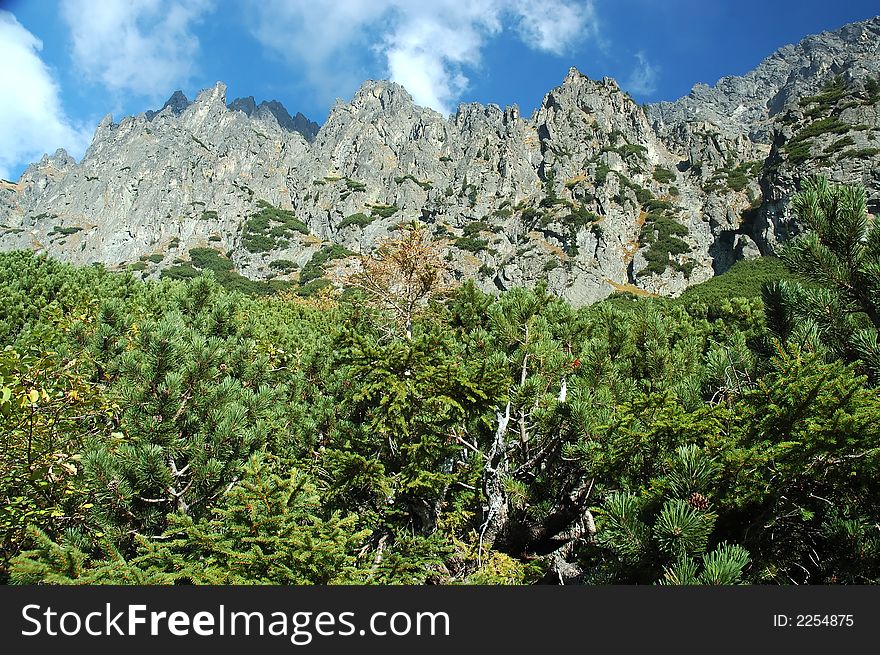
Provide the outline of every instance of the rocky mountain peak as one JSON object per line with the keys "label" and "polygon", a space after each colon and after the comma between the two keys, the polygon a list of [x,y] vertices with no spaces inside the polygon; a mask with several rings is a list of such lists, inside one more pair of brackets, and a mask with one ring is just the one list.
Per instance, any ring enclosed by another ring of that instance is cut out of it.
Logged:
{"label": "rocky mountain peak", "polygon": [[215,85],[199,92],[195,99],[180,116],[181,121],[188,125],[196,133],[209,134],[216,130],[216,126],[220,123],[229,112],[226,102],[226,94],[227,88],[225,84],[218,81]]}
{"label": "rocky mountain peak", "polygon": [[625,106],[629,109],[637,107],[636,103],[625,93],[621,89],[613,78],[605,77],[600,80],[594,80],[581,73],[575,68],[571,68],[561,84],[548,92],[544,97],[537,111],[539,113],[568,104],[572,108],[587,109],[595,105],[610,103],[619,108]]}
{"label": "rocky mountain peak", "polygon": [[64,148],[59,148],[52,155],[44,154],[39,161],[30,165],[24,172],[23,177],[28,177],[37,171],[44,173],[47,171],[52,171],[56,173],[60,173],[77,165],[74,158],[70,156]]}
{"label": "rocky mountain peak", "polygon": [[300,112],[297,112],[291,122],[292,129],[300,133],[310,143],[314,141],[320,128],[319,124],[311,120]]}
{"label": "rocky mountain peak", "polygon": [[257,106],[253,95],[243,98],[238,98],[229,103],[228,108],[233,111],[240,111],[249,116],[253,115]]}
{"label": "rocky mountain peak", "polygon": [[612,77],[604,77],[600,80],[594,80],[575,67],[570,67],[561,84],[557,89],[570,88],[581,88],[588,87],[597,90],[604,90],[607,92],[620,92],[619,84]]}
{"label": "rocky mountain peak", "polygon": [[688,95],[674,102],[663,102],[646,105],[646,112],[660,134],[669,134],[676,126],[697,120],[714,125],[723,136],[730,138],[746,133],[753,142],[768,145],[772,139],[772,131],[768,127],[768,120],[802,97],[816,92],[831,78],[840,73],[859,78],[880,73],[880,15],[871,19],[846,25],[839,30],[808,36],[798,43],[784,46],[765,59],[753,70],[744,75],[723,77],[713,87],[699,82]]}
{"label": "rocky mountain peak", "polygon": [[17,184],[5,184],[0,195],[0,248],[37,248],[64,259],[130,268],[147,276],[193,274],[185,265],[190,252],[213,247],[231,260],[235,275],[300,285],[301,293],[328,281],[314,278],[330,254],[369,252],[402,221],[421,220],[449,244],[449,260],[461,278],[472,278],[486,292],[546,281],[549,290],[579,305],[619,292],[671,295],[724,270],[739,258],[770,254],[795,231],[786,205],[804,173],[825,172],[836,181],[863,183],[869,190],[869,207],[880,207],[880,18],[783,47],[746,75],[721,78],[715,86],[696,84],[688,96],[674,102],[641,107],[610,78],[593,80],[573,67],[528,119],[517,108],[465,102],[449,117],[415,104],[408,90],[390,81],[366,81],[349,102],[338,101],[321,129],[299,112],[294,117],[278,102],[239,97],[226,105],[226,86],[220,83],[199,93],[194,103],[177,91],[159,111],[100,123],[91,146],[78,165],[62,151],[31,166]]}
{"label": "rocky mountain peak", "polygon": [[282,129],[293,132],[298,132],[309,142],[313,141],[319,128],[317,124],[307,119],[305,116],[298,112],[296,117],[292,117],[284,106],[276,100],[264,101],[255,109],[255,114],[260,117],[266,119],[270,117],[275,120]]}
{"label": "rocky mountain peak", "polygon": [[176,90],[164,105],[162,109],[169,108],[176,115],[181,113],[189,106],[190,102],[186,96],[181,90]]}
{"label": "rocky mountain peak", "polygon": [[572,65],[569,69],[563,81],[563,84],[570,83],[575,83],[581,80],[589,78],[578,69]]}
{"label": "rocky mountain peak", "polygon": [[624,93],[613,79],[606,77],[600,80],[593,80],[572,67],[560,85],[547,93],[532,118],[541,136],[548,140],[561,140],[576,144],[579,139],[576,135],[584,132],[585,126],[590,134],[595,133],[597,147],[609,145],[600,135],[605,134],[613,141],[618,134],[626,138],[627,142],[644,144],[655,137],[641,109],[628,94]]}
{"label": "rocky mountain peak", "polygon": [[222,81],[217,81],[214,86],[200,91],[193,103],[197,105],[201,105],[222,104],[226,109],[226,97],[227,87]]}
{"label": "rocky mountain peak", "polygon": [[229,111],[239,111],[250,117],[265,121],[271,121],[277,124],[280,128],[292,132],[298,132],[309,142],[313,141],[320,127],[317,123],[310,120],[299,112],[293,118],[282,104],[276,100],[263,101],[258,105],[252,95],[244,98],[238,98],[229,103],[228,107]]}
{"label": "rocky mountain peak", "polygon": [[363,83],[347,106],[356,111],[370,111],[392,112],[404,109],[410,110],[414,103],[413,98],[405,88],[397,83],[386,80],[370,80]]}
{"label": "rocky mountain peak", "polygon": [[181,114],[191,104],[187,97],[181,90],[177,90],[168,99],[160,110],[156,111],[151,111],[149,110],[145,112],[146,118],[151,121],[157,115],[166,109],[170,109],[171,113],[175,115]]}

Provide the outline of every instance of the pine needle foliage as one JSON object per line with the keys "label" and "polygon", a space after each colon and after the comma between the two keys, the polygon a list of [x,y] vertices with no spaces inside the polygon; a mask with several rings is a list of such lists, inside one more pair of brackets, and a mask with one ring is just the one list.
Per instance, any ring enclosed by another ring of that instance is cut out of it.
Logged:
{"label": "pine needle foliage", "polygon": [[368,302],[389,314],[400,333],[411,339],[413,323],[419,313],[424,311],[430,299],[440,297],[452,289],[452,277],[448,264],[442,255],[443,243],[434,240],[426,226],[413,222],[398,226],[399,236],[390,238],[381,243],[373,254],[361,257],[359,271],[346,277],[341,281],[347,286],[363,291]]}
{"label": "pine needle foliage", "polygon": [[794,335],[794,323],[809,325],[832,354],[850,361],[859,359],[873,380],[877,380],[880,372],[876,365],[880,358],[880,352],[877,348],[877,332],[880,326],[880,226],[867,212],[865,188],[859,186],[831,185],[825,177],[817,176],[806,181],[801,191],[792,198],[792,211],[805,228],[804,232],[783,250],[782,259],[791,270],[814,286],[810,287],[795,283],[768,287],[765,295],[770,323],[778,337],[785,338]]}
{"label": "pine needle foliage", "polygon": [[488,295],[472,284],[452,285],[442,244],[431,239],[419,224],[405,225],[351,275],[348,290],[306,298],[289,290],[270,298],[250,298],[206,278],[148,281],[91,267],[74,267],[29,253],[0,253],[0,570],[0,581],[27,584],[495,584],[550,583],[725,584],[878,584],[880,412],[876,293],[880,231],[864,206],[864,193],[815,179],[807,182],[791,204],[803,232],[783,250],[781,260],[740,267],[677,299],[618,297],[575,310],[542,285]]}

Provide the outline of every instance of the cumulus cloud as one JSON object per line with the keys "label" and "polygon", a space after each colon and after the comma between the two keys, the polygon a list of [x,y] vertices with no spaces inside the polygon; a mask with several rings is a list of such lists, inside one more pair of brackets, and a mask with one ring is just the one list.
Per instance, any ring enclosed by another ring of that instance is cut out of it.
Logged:
{"label": "cumulus cloud", "polygon": [[368,27],[378,26],[393,4],[392,0],[376,0],[370,3],[359,0],[337,0],[331,3],[296,0],[249,0],[241,5],[252,34],[261,44],[292,67],[296,67],[298,75],[304,77],[315,96],[322,101],[331,101],[336,97],[348,96],[368,74],[363,60],[373,56],[372,43],[367,37]]}
{"label": "cumulus cloud", "polygon": [[363,59],[365,54],[375,57],[384,74],[407,88],[417,103],[447,113],[469,84],[468,73],[480,67],[482,51],[487,43],[506,29],[511,29],[528,48],[560,56],[583,41],[597,38],[596,17],[592,2],[581,0],[553,0],[543,3],[495,0],[435,0],[431,2],[414,2],[410,0],[340,0],[329,5],[308,0],[251,0],[247,10],[253,21],[253,34],[258,40],[294,65],[303,66],[315,89],[323,99],[349,95],[365,75]]}
{"label": "cumulus cloud", "polygon": [[199,41],[193,30],[194,26],[212,5],[210,0],[68,0],[62,4],[62,15],[70,30],[73,47],[72,55],[75,64],[89,79],[100,83],[113,92],[125,92],[157,99],[168,95],[169,90],[184,85],[193,75]]}
{"label": "cumulus cloud", "polygon": [[468,80],[464,68],[480,66],[481,50],[486,40],[501,30],[501,17],[491,2],[462,3],[455,0],[440,0],[425,6],[407,4],[399,8],[395,28],[382,40],[381,49],[390,79],[403,85],[410,92],[417,103],[448,113],[451,105],[467,88]]}
{"label": "cumulus cloud", "polygon": [[59,88],[50,70],[41,59],[42,42],[21,25],[11,13],[0,10],[0,59],[3,63],[3,73],[0,77],[0,177],[7,179],[16,174],[24,164],[36,160],[44,153],[63,147],[74,157],[81,157],[90,140],[91,132],[82,125],[74,124],[64,113],[59,96]]}
{"label": "cumulus cloud", "polygon": [[532,47],[557,55],[563,55],[575,44],[581,41],[599,40],[599,25],[593,2],[570,2],[563,0],[545,0],[539,3],[532,0],[519,0],[513,4],[518,23],[517,28],[523,41]]}
{"label": "cumulus cloud", "polygon": [[659,68],[649,62],[643,51],[635,54],[637,62],[624,85],[625,89],[637,95],[648,95],[656,91]]}

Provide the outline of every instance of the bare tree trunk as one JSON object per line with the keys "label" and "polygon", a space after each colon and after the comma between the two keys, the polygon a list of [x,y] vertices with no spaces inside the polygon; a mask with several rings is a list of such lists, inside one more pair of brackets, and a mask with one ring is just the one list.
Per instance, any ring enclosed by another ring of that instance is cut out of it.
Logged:
{"label": "bare tree trunk", "polygon": [[[491,548],[500,534],[504,532],[509,518],[509,500],[503,483],[510,473],[509,448],[507,437],[511,415],[511,403],[509,399],[503,412],[497,412],[497,427],[494,440],[488,453],[484,477],[484,488],[488,502],[486,519],[482,527],[479,540],[478,561],[481,565],[484,544]],[[522,448],[526,450],[528,435],[525,410],[521,408],[517,420]],[[522,363],[519,386],[524,386],[527,378],[529,354],[525,352]],[[525,343],[528,343],[529,334],[528,325],[525,326]]]}
{"label": "bare tree trunk", "polygon": [[508,475],[509,466],[507,454],[508,447],[507,440],[507,434],[511,408],[510,401],[508,401],[504,413],[497,412],[498,424],[494,440],[488,454],[485,471],[485,491],[488,503],[486,519],[481,530],[479,544],[478,561],[482,565],[482,552],[485,543],[491,547],[499,533],[507,522],[509,507],[507,495],[504,489],[504,478]]}
{"label": "bare tree trunk", "polygon": [[564,541],[560,547],[545,556],[549,563],[548,572],[544,580],[557,582],[561,585],[575,581],[584,573],[580,566],[567,560],[572,553],[579,539],[591,542],[595,541],[596,527],[592,513],[588,510],[584,510],[580,518],[568,531],[558,534],[557,539]]}

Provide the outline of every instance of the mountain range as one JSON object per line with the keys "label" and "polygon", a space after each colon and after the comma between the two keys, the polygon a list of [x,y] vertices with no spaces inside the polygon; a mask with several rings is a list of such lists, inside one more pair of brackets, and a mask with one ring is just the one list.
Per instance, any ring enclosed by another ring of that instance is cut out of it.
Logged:
{"label": "mountain range", "polygon": [[515,106],[463,104],[450,117],[416,105],[405,88],[388,81],[366,81],[349,102],[338,101],[322,126],[274,101],[258,103],[251,97],[228,101],[222,82],[202,91],[192,102],[177,90],[161,109],[115,120],[108,115],[99,123],[91,144],[79,164],[62,149],[29,166],[18,181],[0,181],[0,250],[33,249],[73,263],[99,263],[145,276],[191,277],[208,268],[224,271],[226,281],[272,281],[265,289],[290,287],[305,296],[326,286],[354,255],[369,252],[403,222],[420,221],[447,243],[447,258],[456,274],[491,292],[545,281],[551,291],[579,306],[618,292],[672,296],[729,268],[736,260],[773,254],[800,229],[787,208],[804,177],[820,172],[837,182],[861,184],[868,188],[869,212],[880,215],[880,16],[784,46],[744,76],[723,78],[714,86],[698,84],[680,100],[640,106],[611,79],[592,80],[573,68],[528,118]]}

